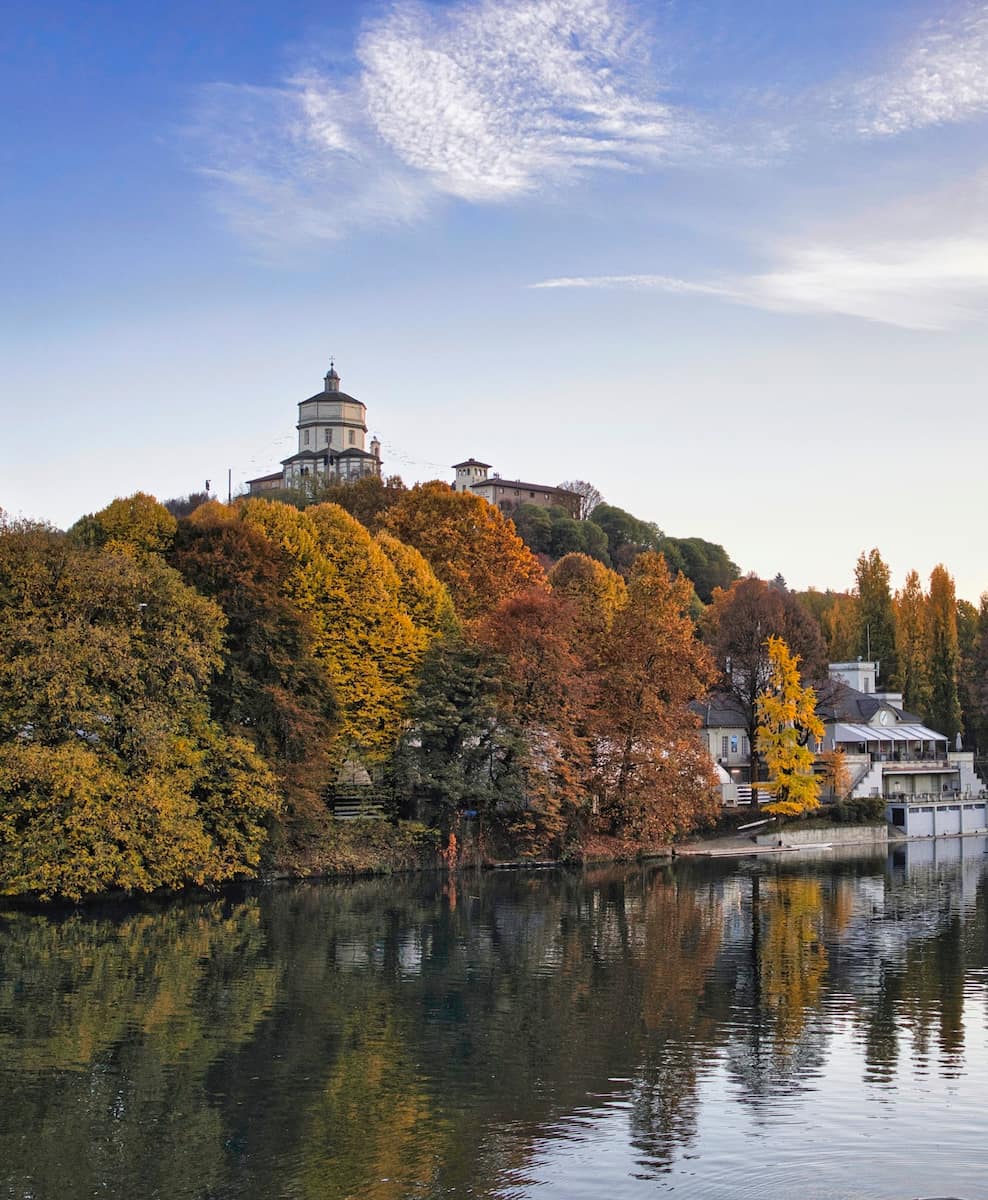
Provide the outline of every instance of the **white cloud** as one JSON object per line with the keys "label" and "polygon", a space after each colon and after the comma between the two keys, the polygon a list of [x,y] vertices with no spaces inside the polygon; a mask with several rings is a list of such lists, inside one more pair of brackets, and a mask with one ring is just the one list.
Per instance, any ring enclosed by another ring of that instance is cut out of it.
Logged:
{"label": "white cloud", "polygon": [[702,135],[684,115],[660,100],[640,27],[621,0],[464,0],[438,12],[414,3],[396,3],[378,20],[365,26],[357,42],[357,72],[343,80],[324,69],[310,69],[276,89],[217,85],[205,95],[196,130],[206,151],[202,169],[216,182],[221,206],[240,230],[251,237],[279,241],[337,237],[358,226],[413,219],[445,196],[473,202],[497,202],[565,182],[597,169],[630,170],[688,150]]}
{"label": "white cloud", "polygon": [[988,112],[988,5],[983,2],[967,5],[951,18],[926,25],[898,63],[886,72],[865,80],[852,89],[848,99],[855,113],[854,122],[859,132],[871,136],[894,135],[908,130],[969,120]]}
{"label": "white cloud", "polygon": [[988,316],[988,204],[988,173],[965,184],[869,217],[854,229],[777,245],[770,253],[771,266],[763,272],[695,281],[648,274],[563,277],[532,284],[534,288],[616,288],[699,294],[776,312],[843,314],[911,329],[939,331]]}

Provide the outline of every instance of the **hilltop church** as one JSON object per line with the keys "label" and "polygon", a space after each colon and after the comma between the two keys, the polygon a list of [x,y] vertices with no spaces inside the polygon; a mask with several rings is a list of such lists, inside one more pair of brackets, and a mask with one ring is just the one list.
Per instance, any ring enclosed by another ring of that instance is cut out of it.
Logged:
{"label": "hilltop church", "polygon": [[365,446],[367,432],[366,407],[362,402],[340,390],[340,378],[332,361],[321,391],[298,403],[298,451],[283,461],[281,471],[246,481],[250,495],[300,486],[306,478],[352,482],[365,476],[381,474],[380,443],[376,437],[371,440],[369,452]]}
{"label": "hilltop church", "polygon": [[[321,391],[298,403],[298,450],[282,462],[280,471],[247,481],[248,493],[254,495],[306,486],[305,482],[353,482],[368,476],[382,476],[380,440],[372,438],[369,451],[364,447],[367,433],[366,405],[340,390],[340,378],[332,361]],[[566,489],[543,484],[504,479],[498,473],[488,476],[490,465],[472,458],[454,465],[456,475],[452,486],[456,492],[473,491],[509,516],[521,504],[563,508],[574,518],[579,516],[581,495]]]}

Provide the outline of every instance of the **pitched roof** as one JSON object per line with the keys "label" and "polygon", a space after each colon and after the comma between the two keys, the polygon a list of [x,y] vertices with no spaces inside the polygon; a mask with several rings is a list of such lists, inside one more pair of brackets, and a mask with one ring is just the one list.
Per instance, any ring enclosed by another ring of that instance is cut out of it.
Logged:
{"label": "pitched roof", "polygon": [[473,458],[471,458],[462,462],[452,465],[453,469],[458,469],[468,467],[475,467],[490,468],[491,464],[482,462]]}
{"label": "pitched roof", "polygon": [[482,488],[493,486],[509,487],[513,490],[532,490],[552,493],[562,496],[575,497],[580,494],[568,490],[541,483],[534,483],[517,480],[509,480],[496,476],[480,480],[470,485],[472,489],[476,491]]}
{"label": "pitched roof", "polygon": [[726,693],[711,691],[705,699],[692,702],[690,706],[693,712],[699,715],[703,728],[747,728],[748,720],[745,711],[734,697]]}

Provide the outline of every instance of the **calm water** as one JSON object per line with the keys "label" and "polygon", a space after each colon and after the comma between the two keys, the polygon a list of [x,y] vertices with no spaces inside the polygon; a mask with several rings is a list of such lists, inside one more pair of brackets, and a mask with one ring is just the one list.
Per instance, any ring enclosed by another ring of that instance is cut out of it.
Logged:
{"label": "calm water", "polygon": [[985,841],[912,844],[892,857],[751,860],[586,873],[545,872],[283,887],[248,896],[137,912],[0,916],[0,1196],[23,1198],[275,1198],[396,1200],[400,1197],[630,1198],[675,1192],[690,1198],[988,1196],[988,958]]}

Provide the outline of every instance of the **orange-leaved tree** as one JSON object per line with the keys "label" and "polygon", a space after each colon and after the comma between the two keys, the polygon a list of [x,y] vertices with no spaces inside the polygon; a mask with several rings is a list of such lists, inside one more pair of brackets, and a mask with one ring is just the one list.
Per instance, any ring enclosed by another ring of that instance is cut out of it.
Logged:
{"label": "orange-leaved tree", "polygon": [[492,611],[503,599],[533,587],[545,587],[545,575],[536,558],[519,538],[511,522],[496,508],[472,492],[457,493],[446,484],[437,481],[413,486],[386,515],[384,523],[387,530],[422,553],[440,580],[446,585],[459,615],[470,620]]}
{"label": "orange-leaved tree", "polygon": [[683,575],[671,576],[663,555],[648,551],[637,557],[629,578],[627,603],[618,610],[599,652],[598,687],[592,720],[596,741],[601,811],[612,832],[654,844],[690,829],[717,810],[710,762],[696,734],[697,722],[689,704],[705,693],[715,674],[708,650],[696,640],[691,617],[692,585]]}
{"label": "orange-leaved tree", "polygon": [[494,653],[503,667],[495,688],[499,716],[519,732],[512,749],[515,760],[512,765],[518,780],[517,804],[511,805],[501,798],[498,811],[517,849],[526,854],[559,853],[577,830],[577,818],[588,797],[589,752],[586,677],[578,651],[574,608],[568,602],[541,589],[533,589],[507,599],[472,629],[477,642]]}

